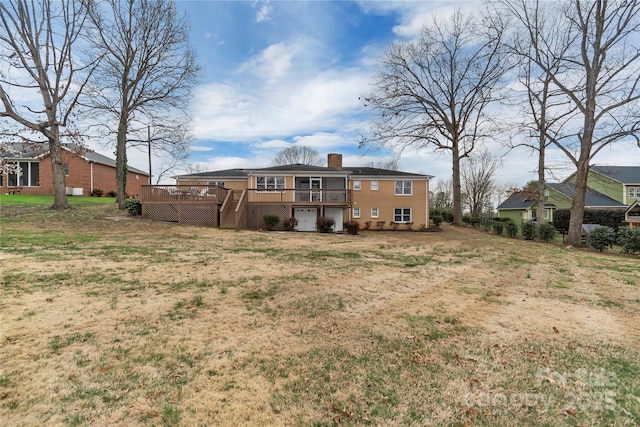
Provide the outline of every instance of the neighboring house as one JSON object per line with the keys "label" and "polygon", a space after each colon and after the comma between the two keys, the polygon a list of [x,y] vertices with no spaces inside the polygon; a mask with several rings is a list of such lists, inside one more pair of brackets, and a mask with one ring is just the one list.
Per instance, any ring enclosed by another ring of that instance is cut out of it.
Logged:
{"label": "neighboring house", "polygon": [[[625,206],[630,205],[640,198],[640,166],[601,166],[595,165],[590,168],[587,180],[587,187],[613,199]],[[563,181],[566,183],[575,183],[575,173]]]}
{"label": "neighboring house", "polygon": [[635,228],[640,228],[640,200],[636,200],[634,203],[629,206],[625,212],[625,221],[630,227]]}
{"label": "neighboring house", "polygon": [[[529,221],[537,220],[537,191],[530,191],[525,190],[514,192],[503,202],[497,207],[498,217],[511,219],[514,223],[518,224]],[[545,203],[545,210],[542,219],[546,222],[551,222],[553,219],[553,212],[556,207],[553,203]]]}
{"label": "neighboring house", "polygon": [[[592,209],[623,210],[629,205],[640,199],[640,167],[630,166],[592,166],[588,178],[588,186],[585,196],[585,209]],[[497,208],[499,217],[510,218],[517,223],[537,219],[536,208],[537,191],[520,191],[514,193]],[[545,211],[543,219],[549,222],[553,221],[553,213],[555,209],[570,209],[575,192],[575,173],[561,183],[547,183],[545,191]]]}
{"label": "neighboring house", "polygon": [[[2,166],[0,177],[0,189],[1,193],[18,192],[25,194],[52,195],[54,192],[52,167],[48,144],[40,143],[25,144],[19,143],[0,144],[0,162]],[[101,189],[104,195],[117,189],[115,169],[116,164],[114,160],[90,150],[81,148],[74,144],[62,144],[62,157],[68,195],[91,195],[94,189]],[[149,174],[129,166],[127,177],[127,193],[131,196],[138,196],[141,192],[141,186],[148,184]]]}
{"label": "neighboring house", "polygon": [[[385,221],[384,228],[389,229],[392,222],[404,225],[410,223],[417,227],[429,225],[429,181],[433,176],[366,167],[343,167],[341,154],[329,154],[327,167],[298,164],[252,169],[232,169],[176,176],[177,185],[173,187],[163,186],[149,186],[149,193],[144,189],[142,199],[143,215],[155,219],[180,221],[199,210],[210,219],[200,222],[230,228],[250,228],[255,229],[264,227],[263,218],[265,214],[276,214],[281,218],[279,229],[288,218],[295,218],[297,231],[316,231],[317,220],[321,217],[331,218],[335,221],[334,231],[342,231],[344,222],[351,220],[358,221],[362,228],[367,221],[371,221],[371,228],[375,228],[378,221]],[[191,204],[191,210],[187,212],[185,204]]]}

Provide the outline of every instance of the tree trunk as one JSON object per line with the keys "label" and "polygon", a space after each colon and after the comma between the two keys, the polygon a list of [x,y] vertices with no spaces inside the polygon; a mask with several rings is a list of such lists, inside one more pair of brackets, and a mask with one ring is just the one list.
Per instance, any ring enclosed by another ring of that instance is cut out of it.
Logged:
{"label": "tree trunk", "polygon": [[48,133],[49,149],[51,159],[54,189],[54,202],[51,209],[60,210],[65,210],[70,208],[66,192],[66,181],[62,158],[62,151],[59,136],[59,126],[55,123],[51,128],[49,135]]}
{"label": "tree trunk", "polygon": [[537,223],[541,224],[544,219],[545,208],[546,200],[545,194],[544,194],[546,185],[545,174],[545,156],[546,138],[545,133],[541,131],[540,134],[540,138],[538,162],[538,190],[537,211],[536,215]]}
{"label": "tree trunk", "polygon": [[120,116],[117,134],[116,149],[116,165],[117,197],[118,209],[125,209],[126,191],[126,183],[127,169],[126,152],[127,130],[128,125],[127,118],[127,114],[123,111]]}
{"label": "tree trunk", "polygon": [[452,175],[453,183],[453,226],[462,226],[462,205],[461,188],[460,165],[460,159],[457,142],[452,143],[452,167],[453,177]]}
{"label": "tree trunk", "polygon": [[582,228],[584,213],[588,173],[589,169],[588,164],[588,159],[584,160],[581,158],[578,163],[577,167],[575,186],[575,192],[570,210],[570,219],[567,240],[567,244],[577,247],[582,246]]}

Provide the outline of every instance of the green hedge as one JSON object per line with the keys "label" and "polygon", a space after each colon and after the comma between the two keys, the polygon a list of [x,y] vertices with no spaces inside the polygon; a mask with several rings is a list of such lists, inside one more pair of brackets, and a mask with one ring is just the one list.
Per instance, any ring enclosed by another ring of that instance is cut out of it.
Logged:
{"label": "green hedge", "polygon": [[[588,209],[584,211],[583,224],[597,224],[609,227],[616,231],[621,227],[625,226],[624,210],[594,210]],[[555,210],[553,224],[558,230],[569,230],[570,212],[568,209]]]}

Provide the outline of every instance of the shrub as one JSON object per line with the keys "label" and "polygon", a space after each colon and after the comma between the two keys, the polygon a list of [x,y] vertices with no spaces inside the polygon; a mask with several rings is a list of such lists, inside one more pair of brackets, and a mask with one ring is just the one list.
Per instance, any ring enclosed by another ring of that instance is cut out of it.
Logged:
{"label": "shrub", "polygon": [[383,229],[385,224],[386,224],[386,221],[377,221],[376,223],[376,227],[380,230],[382,230]]}
{"label": "shrub", "polygon": [[[603,210],[585,209],[582,224],[597,224],[610,227],[616,230],[625,225],[624,218],[624,210]],[[567,230],[569,226],[570,216],[570,211],[567,209],[556,210],[554,214],[553,224],[558,230],[562,229]]]}
{"label": "shrub", "polygon": [[365,230],[369,230],[372,224],[372,221],[366,221],[365,224],[364,230],[365,228]]}
{"label": "shrub", "polygon": [[267,214],[263,216],[263,217],[266,227],[269,230],[273,230],[274,227],[279,223],[280,219],[281,218],[277,215],[273,214]]}
{"label": "shrub", "polygon": [[389,223],[391,227],[393,230],[397,230],[400,224],[396,222],[392,221]]}
{"label": "shrub", "polygon": [[505,231],[508,237],[514,237],[516,236],[518,232],[518,228],[516,224],[510,221],[507,221],[505,227]]}
{"label": "shrub", "polygon": [[435,227],[439,228],[439,227],[443,221],[443,217],[439,215],[434,215],[432,218],[433,224],[434,222]]}
{"label": "shrub", "polygon": [[117,195],[118,194],[114,191],[110,191],[107,193],[108,197],[115,198]]}
{"label": "shrub", "polygon": [[125,209],[128,211],[129,215],[136,216],[140,216],[142,212],[142,206],[140,201],[136,199],[131,198],[125,200]]}
{"label": "shrub", "polygon": [[294,231],[298,221],[296,218],[292,217],[291,218],[287,218],[283,223],[284,228],[290,231]]}
{"label": "shrub", "polygon": [[538,233],[540,240],[544,241],[545,242],[549,242],[553,240],[555,238],[556,230],[553,224],[547,223],[545,223],[540,225],[538,229]]}
{"label": "shrub", "polygon": [[601,252],[606,248],[612,246],[615,242],[615,234],[614,230],[610,227],[603,226],[599,226],[594,229],[589,233],[587,234],[586,239],[588,244],[595,249]]}
{"label": "shrub", "polygon": [[327,233],[333,231],[333,227],[335,223],[334,218],[320,217],[317,221],[317,226],[318,230],[322,233]]}
{"label": "shrub", "polygon": [[406,223],[405,224],[405,225],[407,229],[408,230],[412,230],[413,222],[408,222]]}
{"label": "shrub", "polygon": [[622,248],[622,253],[640,253],[640,228],[631,228],[628,226],[624,226],[626,227],[621,227],[618,231],[618,235],[617,242]]}
{"label": "shrub", "polygon": [[347,233],[351,235],[357,235],[359,231],[360,227],[360,224],[356,221],[347,221],[349,222],[344,222],[343,226]]}
{"label": "shrub", "polygon": [[535,238],[536,234],[536,227],[535,223],[531,222],[524,222],[522,225],[522,233],[523,237],[527,240],[532,240]]}
{"label": "shrub", "polygon": [[91,196],[94,197],[102,197],[104,191],[98,188],[94,188],[91,193]]}
{"label": "shrub", "polygon": [[505,226],[501,223],[503,222],[494,222],[493,224],[493,228],[494,232],[498,235],[502,235],[504,227]]}

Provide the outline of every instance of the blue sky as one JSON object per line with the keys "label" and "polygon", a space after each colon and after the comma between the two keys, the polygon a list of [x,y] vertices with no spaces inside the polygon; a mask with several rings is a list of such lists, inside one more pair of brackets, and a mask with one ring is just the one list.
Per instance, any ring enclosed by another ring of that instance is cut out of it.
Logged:
{"label": "blue sky", "polygon": [[[475,8],[479,4],[471,1],[367,2],[337,1],[210,1],[177,0],[178,7],[185,11],[191,24],[191,42],[202,69],[201,78],[193,93],[191,104],[194,119],[191,163],[200,163],[206,170],[268,166],[277,152],[292,144],[307,145],[319,151],[324,157],[331,152],[343,153],[344,165],[355,166],[391,159],[394,153],[389,150],[370,151],[358,149],[358,140],[367,130],[371,117],[358,98],[370,90],[378,60],[391,41],[416,39],[422,26],[435,14],[446,15],[456,7]],[[490,151],[504,160],[496,179],[499,183],[521,185],[536,178],[534,154],[524,149],[509,152],[497,143],[489,147]],[[434,175],[436,181],[449,179],[451,175],[450,155],[434,153],[431,149],[405,151],[399,156],[400,170]],[[633,143],[619,145],[616,150],[604,150],[594,163],[640,165],[640,151]],[[558,180],[573,171],[567,159],[561,154],[551,152],[550,163],[557,168]],[[129,153],[132,166],[146,169],[145,153]]]}

